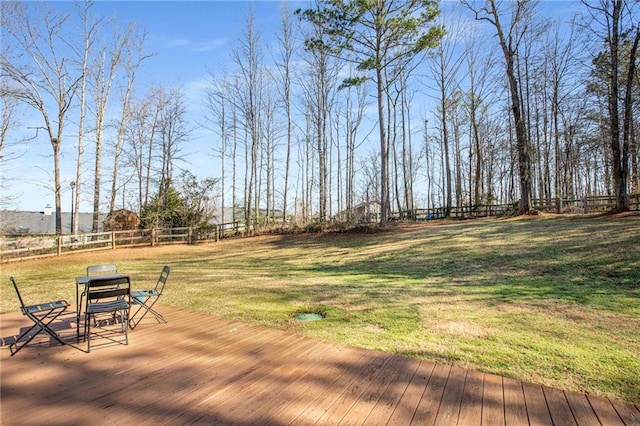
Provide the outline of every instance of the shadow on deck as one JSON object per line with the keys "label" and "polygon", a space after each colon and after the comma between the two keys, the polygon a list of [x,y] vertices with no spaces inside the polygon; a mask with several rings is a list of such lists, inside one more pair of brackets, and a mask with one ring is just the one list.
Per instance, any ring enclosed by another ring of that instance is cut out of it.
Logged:
{"label": "shadow on deck", "polygon": [[161,309],[170,323],[161,325],[148,318],[129,335],[129,345],[125,346],[106,339],[92,340],[92,353],[85,353],[86,345],[75,343],[75,313],[68,313],[56,323],[57,331],[72,345],[58,347],[43,334],[12,358],[7,346],[29,322],[17,312],[0,315],[1,406],[0,423],[9,425],[28,424],[227,424],[285,425],[333,424],[400,425],[410,424],[513,425],[525,424],[640,425],[640,407],[589,395],[561,390],[469,370],[315,340],[297,335],[165,306]]}

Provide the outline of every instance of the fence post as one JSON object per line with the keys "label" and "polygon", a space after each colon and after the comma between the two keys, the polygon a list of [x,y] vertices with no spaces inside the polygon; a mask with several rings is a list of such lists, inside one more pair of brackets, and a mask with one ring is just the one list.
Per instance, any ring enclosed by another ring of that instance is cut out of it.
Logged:
{"label": "fence post", "polygon": [[188,237],[187,235],[188,242],[187,240],[188,245],[192,245],[192,237],[193,233],[191,225],[189,228],[188,226]]}
{"label": "fence post", "polygon": [[115,231],[111,231],[111,236],[112,248],[114,251],[116,247],[115,232]]}
{"label": "fence post", "polygon": [[62,248],[62,236],[60,233],[57,237],[57,256],[61,256]]}
{"label": "fence post", "polygon": [[153,228],[151,230],[151,246],[154,247],[155,245],[156,234],[156,230],[157,229]]}

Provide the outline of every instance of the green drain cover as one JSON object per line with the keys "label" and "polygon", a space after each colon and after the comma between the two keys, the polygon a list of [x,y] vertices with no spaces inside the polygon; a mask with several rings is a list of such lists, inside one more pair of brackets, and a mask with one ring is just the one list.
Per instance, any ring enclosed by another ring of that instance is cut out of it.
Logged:
{"label": "green drain cover", "polygon": [[303,313],[305,314],[300,314],[295,317],[297,321],[315,321],[322,320],[323,316],[319,314],[311,313]]}

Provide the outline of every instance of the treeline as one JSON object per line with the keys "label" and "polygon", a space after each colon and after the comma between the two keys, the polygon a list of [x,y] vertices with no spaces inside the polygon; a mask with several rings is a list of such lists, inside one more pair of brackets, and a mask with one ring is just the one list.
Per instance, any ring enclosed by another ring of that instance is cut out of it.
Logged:
{"label": "treeline", "polygon": [[[11,146],[44,130],[53,153],[52,183],[60,231],[63,192],[71,188],[76,212],[83,197],[92,196],[96,231],[99,212],[125,206],[142,214],[146,226],[195,226],[216,216],[220,222],[244,221],[249,228],[276,218],[299,224],[345,220],[362,205],[378,204],[380,221],[390,220],[391,212],[444,207],[445,215],[455,207],[516,203],[521,214],[531,211],[533,198],[573,198],[594,195],[613,195],[617,211],[628,209],[628,194],[640,190],[638,130],[640,99],[637,54],[640,37],[640,3],[620,0],[582,1],[571,19],[553,19],[548,4],[525,0],[498,3],[493,0],[439,4],[431,0],[358,2],[326,0],[295,12],[283,1],[276,42],[267,45],[250,6],[224,67],[210,74],[198,106],[207,113],[194,121],[184,89],[169,82],[143,87],[138,78],[151,54],[145,46],[146,32],[132,23],[121,24],[93,14],[93,3],[78,3],[74,14],[27,3],[2,2],[2,73],[0,86],[3,103],[0,153],[3,166],[15,160]],[[200,152],[198,169],[184,163],[185,148],[196,133],[208,135],[207,152]],[[40,125],[27,135],[18,113],[25,106],[38,113]],[[60,157],[64,153],[75,155],[74,179],[65,182],[61,176]],[[162,211],[169,209],[181,210],[180,218]]]}

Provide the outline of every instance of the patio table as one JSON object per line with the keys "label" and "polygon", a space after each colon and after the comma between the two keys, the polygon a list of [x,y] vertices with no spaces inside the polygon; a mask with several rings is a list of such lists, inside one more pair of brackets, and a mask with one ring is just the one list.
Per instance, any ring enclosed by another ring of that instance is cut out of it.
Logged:
{"label": "patio table", "polygon": [[100,275],[88,276],[86,275],[82,276],[78,276],[75,278],[76,286],[76,323],[77,341],[81,340],[80,339],[80,333],[79,328],[81,314],[82,300],[82,295],[86,293],[86,287],[89,281],[89,280],[98,278],[103,279],[112,279],[119,278],[127,276],[122,274],[117,273],[117,274]]}

